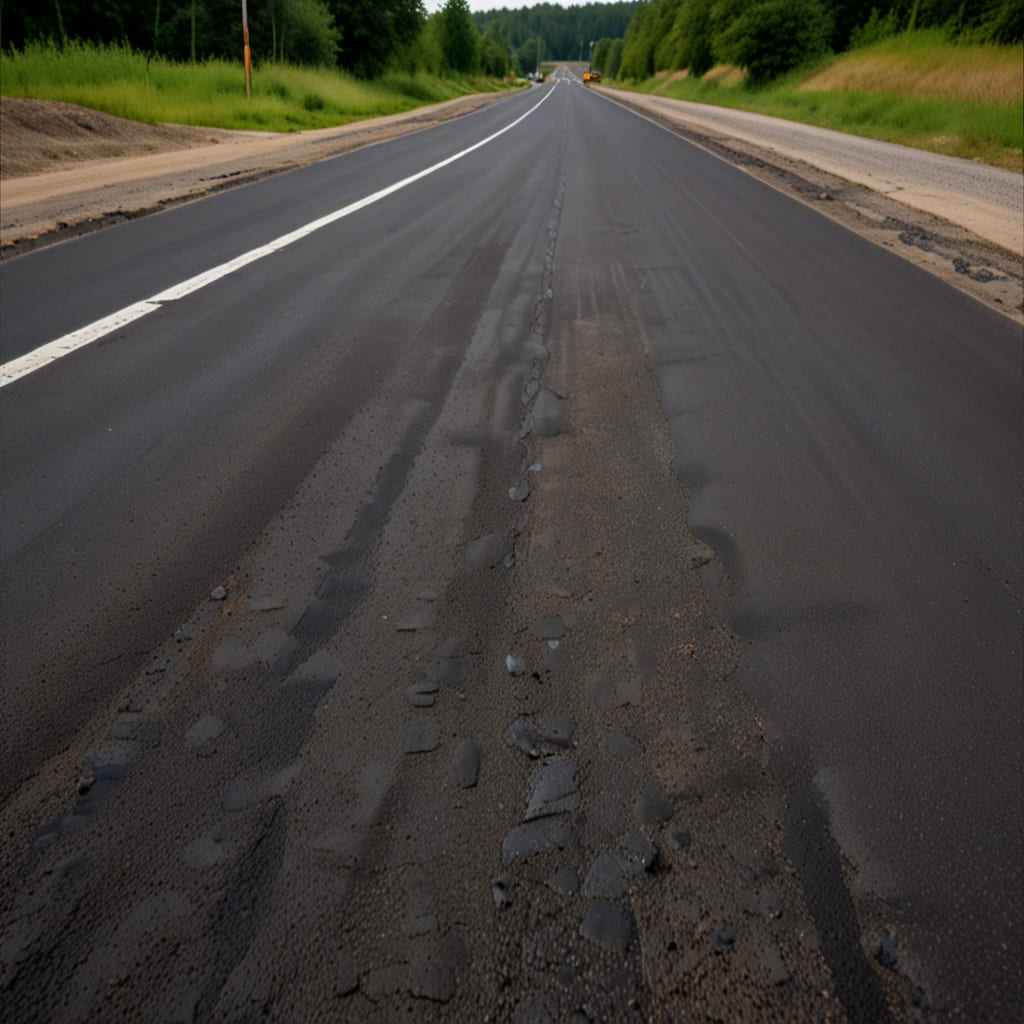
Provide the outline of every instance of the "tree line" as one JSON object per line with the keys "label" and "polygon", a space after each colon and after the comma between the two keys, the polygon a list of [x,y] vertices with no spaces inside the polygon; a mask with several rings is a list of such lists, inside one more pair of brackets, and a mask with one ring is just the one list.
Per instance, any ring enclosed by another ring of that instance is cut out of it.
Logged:
{"label": "tree line", "polygon": [[[271,60],[317,66],[335,66],[367,79],[393,69],[411,72],[482,74],[498,77],[534,71],[543,60],[587,59],[591,42],[606,36],[622,37],[638,3],[584,4],[567,8],[548,3],[529,8],[471,14],[467,0],[448,0],[440,11],[428,17],[421,0],[246,0],[253,60]],[[241,49],[241,0],[0,0],[0,47],[10,50],[40,41],[124,44],[135,50],[180,61],[214,58],[238,59]]]}
{"label": "tree line", "polygon": [[974,42],[1008,44],[1024,41],[1024,0],[651,0],[636,7],[622,39],[603,38],[594,49],[594,66],[608,76],[636,80],[646,79],[659,71],[687,69],[698,77],[720,63],[746,68],[749,83],[756,86],[829,53],[840,53],[911,29],[943,29],[949,37]]}

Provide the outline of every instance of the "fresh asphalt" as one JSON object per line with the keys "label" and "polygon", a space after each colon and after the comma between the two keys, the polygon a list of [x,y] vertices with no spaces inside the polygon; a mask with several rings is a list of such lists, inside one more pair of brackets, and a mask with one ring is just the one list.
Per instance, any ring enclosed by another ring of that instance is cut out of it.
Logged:
{"label": "fresh asphalt", "polygon": [[[286,507],[302,518],[302,496],[325,453],[352,438],[353,492],[338,495],[339,517],[358,517],[383,466],[415,461],[435,408],[460,381],[474,327],[493,320],[495,340],[542,316],[547,287],[559,296],[561,267],[584,264],[631,283],[629,303],[643,336],[636,367],[651,367],[689,501],[689,528],[718,556],[703,569],[706,591],[741,646],[735,675],[768,729],[771,766],[788,806],[782,845],[799,877],[831,970],[829,932],[847,926],[835,879],[887,905],[906,972],[936,1012],[1005,1020],[1019,1002],[1021,923],[1021,328],[644,120],[566,81],[519,127],[414,185],[2,389],[2,718],[0,777],[10,829],[27,821],[50,767],[110,725],[127,689],[215,586],[232,578]],[[544,91],[536,88],[461,120],[12,260],[0,267],[0,359],[3,363],[295,229],[467,148],[526,112]]]}

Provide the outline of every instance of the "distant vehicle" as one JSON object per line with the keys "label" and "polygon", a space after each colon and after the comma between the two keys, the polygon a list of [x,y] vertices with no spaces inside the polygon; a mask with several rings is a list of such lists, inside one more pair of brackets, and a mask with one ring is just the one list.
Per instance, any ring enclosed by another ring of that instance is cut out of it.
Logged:
{"label": "distant vehicle", "polygon": [[601,82],[602,78],[601,73],[596,70],[585,71],[583,75],[583,80],[585,83],[590,82]]}

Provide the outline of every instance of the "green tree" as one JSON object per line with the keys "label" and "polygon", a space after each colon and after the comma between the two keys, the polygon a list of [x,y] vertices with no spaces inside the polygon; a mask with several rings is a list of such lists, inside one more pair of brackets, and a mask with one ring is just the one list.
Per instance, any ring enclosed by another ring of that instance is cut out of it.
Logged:
{"label": "green tree", "polygon": [[458,73],[472,73],[477,70],[478,34],[471,18],[467,0],[448,0],[439,14],[439,36],[443,63],[446,69]]}
{"label": "green tree", "polygon": [[371,78],[383,73],[401,51],[415,40],[421,30],[425,16],[421,0],[328,0],[328,5],[340,35],[338,62],[343,68],[362,78]]}
{"label": "green tree", "polygon": [[679,54],[679,68],[688,68],[691,75],[699,77],[703,75],[714,66],[714,36],[712,14],[714,0],[687,0],[676,21],[682,42]]}
{"label": "green tree", "polygon": [[721,60],[746,68],[750,85],[758,86],[827,52],[831,28],[831,21],[820,0],[759,0],[753,3],[735,0],[716,7],[714,13],[719,26],[714,45],[715,53]]}
{"label": "green tree", "polygon": [[526,74],[538,70],[543,56],[543,42],[538,36],[531,36],[520,45],[517,51],[517,58],[521,71]]}
{"label": "green tree", "polygon": [[613,40],[609,48],[609,51],[606,68],[604,72],[608,78],[617,78],[621,64],[624,42],[623,38],[618,38]]}
{"label": "green tree", "polygon": [[511,59],[510,47],[507,40],[501,32],[500,24],[496,21],[490,24],[480,42],[479,55],[479,65],[484,74],[491,77],[500,78],[508,77],[511,70]]}
{"label": "green tree", "polygon": [[322,0],[265,0],[250,3],[251,38],[254,56],[259,57],[267,56],[278,61],[317,66],[330,66],[336,63],[340,36],[332,15]]}

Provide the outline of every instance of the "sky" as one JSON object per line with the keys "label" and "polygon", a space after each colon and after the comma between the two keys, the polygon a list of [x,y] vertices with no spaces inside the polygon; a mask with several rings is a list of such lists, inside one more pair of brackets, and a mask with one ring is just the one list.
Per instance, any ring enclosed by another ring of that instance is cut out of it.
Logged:
{"label": "sky", "polygon": [[[598,2],[603,3],[616,1],[614,0],[469,0],[470,11],[488,11],[502,8],[515,9],[534,6],[541,2],[552,2],[564,6],[577,6],[585,3]],[[424,0],[424,5],[428,13],[433,13],[444,6],[445,0]]]}

